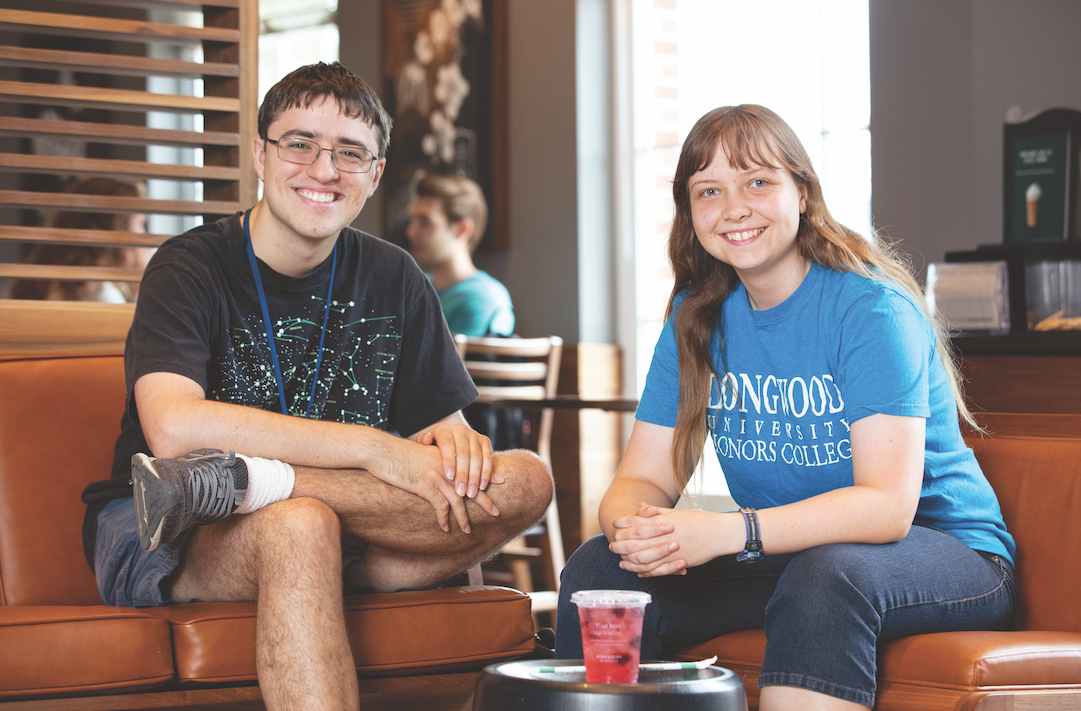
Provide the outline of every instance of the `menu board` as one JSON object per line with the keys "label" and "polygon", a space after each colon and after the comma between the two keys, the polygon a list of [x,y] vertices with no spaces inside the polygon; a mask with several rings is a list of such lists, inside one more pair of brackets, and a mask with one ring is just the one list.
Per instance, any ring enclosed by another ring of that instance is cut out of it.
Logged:
{"label": "menu board", "polygon": [[1068,239],[1070,179],[1068,158],[1070,153],[1070,133],[1063,132],[1037,135],[1015,136],[1012,143],[1011,168],[1012,188],[1010,198],[1012,202],[1012,219],[1009,228],[1010,241],[1027,243],[1063,241]]}
{"label": "menu board", "polygon": [[1081,165],[1081,111],[1055,108],[1041,112],[1024,121],[1005,123],[1003,137],[1003,234],[1005,244],[1020,246],[1059,243],[1081,240]]}

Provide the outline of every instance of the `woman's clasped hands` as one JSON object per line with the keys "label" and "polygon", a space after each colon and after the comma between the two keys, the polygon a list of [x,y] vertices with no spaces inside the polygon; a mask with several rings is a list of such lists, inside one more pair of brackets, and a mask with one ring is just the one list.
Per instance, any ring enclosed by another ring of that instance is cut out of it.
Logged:
{"label": "woman's clasped hands", "polygon": [[614,533],[609,549],[621,557],[620,567],[641,577],[658,577],[668,575],[685,575],[687,567],[695,567],[721,555],[734,553],[742,549],[744,532],[741,516],[689,509],[664,508],[642,502],[640,508],[632,515],[615,518],[612,522]]}

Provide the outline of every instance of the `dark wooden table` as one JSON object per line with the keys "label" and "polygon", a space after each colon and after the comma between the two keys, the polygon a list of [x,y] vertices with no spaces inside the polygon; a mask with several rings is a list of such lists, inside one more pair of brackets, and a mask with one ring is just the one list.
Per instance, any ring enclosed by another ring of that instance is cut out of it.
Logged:
{"label": "dark wooden table", "polygon": [[567,410],[598,409],[613,412],[634,412],[638,405],[638,400],[634,398],[612,397],[585,397],[569,394],[561,394],[551,398],[541,399],[491,398],[488,402],[491,406],[501,408],[551,408],[557,410]]}

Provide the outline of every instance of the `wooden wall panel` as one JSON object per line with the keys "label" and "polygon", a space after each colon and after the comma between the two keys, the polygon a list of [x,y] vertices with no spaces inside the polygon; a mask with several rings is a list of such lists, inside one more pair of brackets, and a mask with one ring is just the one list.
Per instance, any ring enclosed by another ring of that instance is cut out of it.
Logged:
{"label": "wooden wall panel", "polygon": [[970,408],[979,416],[979,412],[1076,413],[1081,413],[1081,356],[1057,355],[967,355],[960,361],[964,381],[965,395]]}
{"label": "wooden wall panel", "polygon": [[[622,455],[623,420],[630,415],[594,410],[556,410],[552,448],[552,464],[565,551],[568,558],[584,540],[600,533],[597,516],[600,499],[610,483]],[[618,397],[621,393],[621,353],[618,346],[610,344],[579,344],[564,344],[558,392],[593,397]]]}

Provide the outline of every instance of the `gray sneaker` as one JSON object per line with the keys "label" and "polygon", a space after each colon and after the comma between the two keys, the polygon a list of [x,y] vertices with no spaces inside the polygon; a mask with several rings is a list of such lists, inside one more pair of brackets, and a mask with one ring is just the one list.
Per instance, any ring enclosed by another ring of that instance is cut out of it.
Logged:
{"label": "gray sneaker", "polygon": [[227,518],[243,500],[243,490],[237,488],[235,479],[240,479],[245,490],[247,485],[247,468],[245,462],[232,452],[228,454],[214,449],[200,449],[178,459],[156,458],[140,453],[132,457],[133,494],[135,503],[140,544],[145,551],[152,551],[163,543],[169,543],[184,531],[194,526],[218,522]]}

